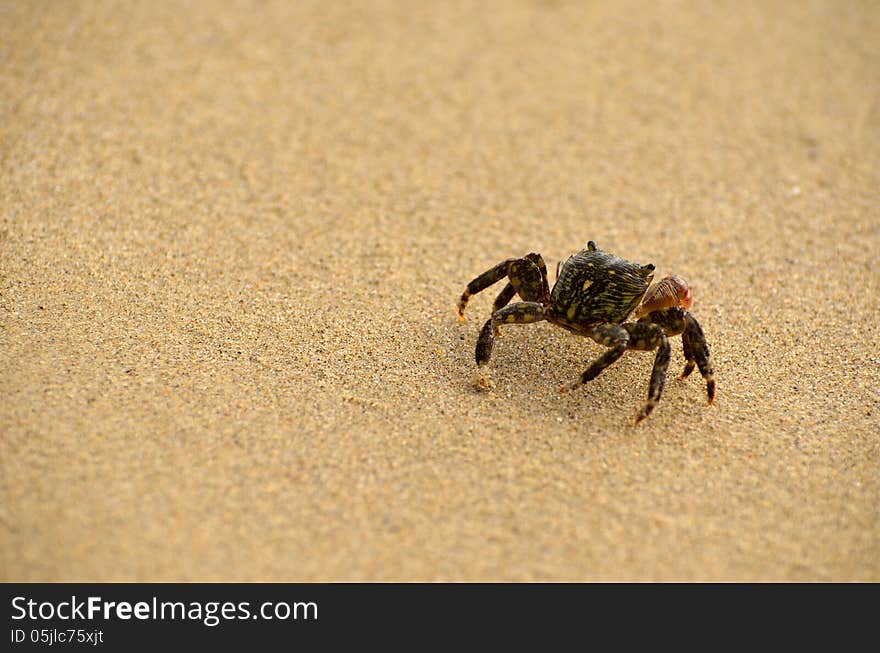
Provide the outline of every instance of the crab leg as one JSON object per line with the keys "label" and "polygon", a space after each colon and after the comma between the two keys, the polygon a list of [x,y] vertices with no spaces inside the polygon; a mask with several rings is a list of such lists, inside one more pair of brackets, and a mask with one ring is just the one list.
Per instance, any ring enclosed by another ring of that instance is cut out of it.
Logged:
{"label": "crab leg", "polygon": [[708,346],[701,327],[691,313],[679,307],[673,307],[653,312],[641,318],[637,324],[653,323],[662,327],[667,336],[682,335],[682,346],[686,364],[679,378],[683,379],[690,375],[697,366],[707,385],[708,404],[713,404],[715,392],[714,372]]}
{"label": "crab leg", "polygon": [[623,325],[603,324],[596,326],[589,335],[593,340],[610,348],[595,361],[581,376],[579,380],[570,386],[560,388],[561,392],[576,389],[599,375],[602,371],[620,358],[627,349],[646,351],[657,350],[649,384],[647,401],[634,421],[638,423],[650,415],[661,397],[671,356],[671,347],[663,328],[656,324],[643,321]]}
{"label": "crab leg", "polygon": [[507,276],[509,280],[495,300],[493,307],[493,313],[505,307],[516,293],[525,301],[547,303],[550,295],[546,266],[540,254],[530,253],[524,257],[507,259],[477,277],[468,284],[459,301],[458,308],[460,319],[464,321],[464,314],[469,298],[487,288]]}
{"label": "crab leg", "polygon": [[508,282],[503,288],[494,301],[492,309],[493,314],[506,306],[513,298],[516,294],[516,290],[512,284]]}
{"label": "crab leg", "polygon": [[471,296],[478,293],[504,278],[508,275],[509,268],[512,263],[518,259],[511,258],[499,263],[475,278],[469,283],[460,298],[458,305],[458,310],[461,321],[464,321],[464,317],[466,306]]}
{"label": "crab leg", "polygon": [[637,322],[623,325],[630,334],[629,348],[644,351],[657,350],[648,389],[648,399],[636,418],[635,423],[638,423],[650,415],[656,405],[659,401],[665,384],[665,380],[671,356],[671,347],[664,331],[660,326],[646,322]]}
{"label": "crab leg", "polygon": [[538,322],[547,319],[544,306],[536,302],[517,302],[498,311],[486,322],[481,330],[476,347],[475,355],[477,366],[487,365],[491,356],[495,336],[501,324],[526,324]]}
{"label": "crab leg", "polygon": [[682,337],[687,361],[680,378],[686,378],[693,369],[695,361],[706,384],[708,402],[711,406],[715,397],[715,390],[714,371],[708,347],[702,330],[698,322],[689,312],[685,314],[685,327]]}
{"label": "crab leg", "polygon": [[[495,300],[493,307],[493,313],[506,306],[517,292],[524,301],[536,301],[547,304],[550,292],[546,266],[540,254],[530,253],[512,265],[509,274],[511,281],[506,284]],[[518,264],[523,261],[530,261],[540,274],[540,279],[535,275],[533,266]]]}
{"label": "crab leg", "polygon": [[591,330],[588,336],[600,344],[610,349],[597,358],[587,370],[583,372],[579,380],[569,386],[560,387],[560,393],[575,389],[595,378],[603,371],[621,357],[628,347],[629,334],[625,328],[616,324],[606,323],[598,325]]}

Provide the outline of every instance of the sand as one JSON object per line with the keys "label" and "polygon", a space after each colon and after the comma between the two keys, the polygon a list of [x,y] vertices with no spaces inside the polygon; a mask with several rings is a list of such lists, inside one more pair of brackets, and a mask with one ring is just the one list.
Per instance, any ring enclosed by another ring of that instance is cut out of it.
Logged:
{"label": "sand", "polygon": [[[0,2],[0,580],[539,581],[880,581],[880,152],[880,10],[876,3],[525,2],[469,3]],[[700,375],[677,381],[684,360],[676,338],[667,389],[653,416],[636,428],[631,424],[645,396],[653,356],[633,351],[585,388],[562,395],[557,388],[574,380],[603,348],[545,323],[506,329],[491,363],[492,392],[474,389],[474,344],[495,292],[474,296],[465,325],[456,318],[457,297],[471,278],[504,258],[540,251],[552,268],[591,239],[607,250],[690,280],[716,368],[718,403],[708,408]]]}

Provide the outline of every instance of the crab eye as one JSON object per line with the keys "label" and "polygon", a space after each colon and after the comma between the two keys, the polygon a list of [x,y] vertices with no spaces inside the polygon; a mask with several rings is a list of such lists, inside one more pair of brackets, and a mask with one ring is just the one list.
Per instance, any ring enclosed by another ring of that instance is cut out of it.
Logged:
{"label": "crab eye", "polygon": [[591,240],[587,242],[587,249],[590,251],[595,251],[598,249],[597,246],[594,241]]}

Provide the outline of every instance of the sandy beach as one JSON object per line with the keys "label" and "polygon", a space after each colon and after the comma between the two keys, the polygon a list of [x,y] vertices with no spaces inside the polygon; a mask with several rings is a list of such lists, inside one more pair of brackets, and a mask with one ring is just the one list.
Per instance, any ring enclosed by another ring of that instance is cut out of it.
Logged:
{"label": "sandy beach", "polygon": [[[880,8],[875,2],[366,2],[0,2],[0,581],[880,581]],[[582,389],[561,394],[604,349],[545,323],[504,328],[489,367],[495,389],[481,393],[473,386],[476,338],[501,285],[473,297],[460,324],[455,304],[468,281],[503,259],[540,251],[551,270],[590,240],[614,254],[687,278],[714,361],[719,398],[710,408],[699,373],[677,381],[685,360],[676,337],[664,396],[648,420],[632,425],[646,394],[654,354],[631,352]]]}

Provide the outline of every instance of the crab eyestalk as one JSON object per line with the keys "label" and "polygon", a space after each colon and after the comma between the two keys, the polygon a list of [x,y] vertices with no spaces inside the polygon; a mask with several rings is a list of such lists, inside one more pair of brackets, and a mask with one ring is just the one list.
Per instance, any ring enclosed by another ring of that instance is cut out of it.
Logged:
{"label": "crab eyestalk", "polygon": [[635,312],[635,317],[639,318],[650,313],[674,307],[680,307],[688,311],[693,306],[693,295],[686,281],[677,275],[670,275],[650,287]]}

